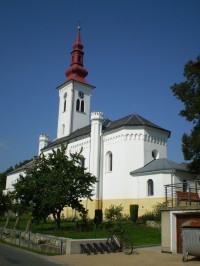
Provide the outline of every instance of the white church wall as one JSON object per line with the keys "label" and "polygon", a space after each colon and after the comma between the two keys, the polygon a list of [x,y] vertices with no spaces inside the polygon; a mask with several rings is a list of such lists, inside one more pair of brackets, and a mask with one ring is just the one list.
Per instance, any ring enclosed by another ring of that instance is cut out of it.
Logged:
{"label": "white church wall", "polygon": [[[84,112],[80,112],[76,110],[76,104],[73,105],[73,117],[72,132],[76,130],[85,126],[89,125],[90,119],[90,104],[92,88],[84,84],[83,86],[83,84],[75,83],[74,86],[74,103],[76,103],[76,100],[79,99],[84,101]],[[82,99],[79,96],[79,92],[82,92],[84,96]]]}
{"label": "white church wall", "polygon": [[68,144],[67,154],[69,157],[70,153],[74,154],[72,153],[80,152],[82,148],[82,152],[81,154],[85,159],[85,165],[86,171],[89,171],[90,167],[90,162],[89,158],[90,154],[90,137],[86,137],[86,138],[81,139],[74,142],[72,142]]}
{"label": "white church wall", "polygon": [[[166,156],[166,141],[162,133],[159,137],[159,132],[155,130],[155,133],[153,130],[149,131],[149,134],[158,136],[154,139],[152,138],[147,141],[145,137],[146,133],[143,129],[124,129],[104,136],[104,167],[103,190],[103,195],[104,199],[119,199],[138,198],[138,181],[130,176],[130,172],[143,166],[153,160],[152,153],[153,150],[157,150],[162,158]],[[113,155],[113,168],[112,172],[106,172],[105,159],[107,152],[111,151]],[[164,185],[161,181],[163,177],[158,181],[157,186]],[[147,196],[144,192],[140,197]],[[156,196],[163,196],[162,192],[161,195]]]}
{"label": "white church wall", "polygon": [[[165,197],[165,194],[164,185],[169,184],[171,184],[171,173],[163,173],[155,174],[157,173],[153,173],[151,174],[145,174],[141,176],[134,177],[132,178],[136,178],[138,181],[138,194],[140,198],[156,198]],[[153,182],[153,187],[154,187],[153,191],[153,195],[148,196],[148,186],[147,182],[151,179]]]}
{"label": "white church wall", "polygon": [[[139,212],[139,216],[143,215],[148,212],[153,210],[153,206],[157,205],[159,203],[163,203],[165,200],[165,192],[164,185],[167,184],[171,183],[171,174],[167,173],[160,173],[155,174],[151,173],[153,174],[146,174],[138,176],[133,177],[133,179],[137,180],[137,188],[138,198]],[[148,180],[150,180],[150,178],[153,182],[153,195],[148,195]]]}
{"label": "white church wall", "polygon": [[[104,151],[103,184],[103,195],[104,199],[119,199],[132,198],[137,192],[137,190],[134,179],[130,177],[130,171],[135,168],[136,169],[143,166],[143,143],[142,137],[142,130],[126,130],[124,129],[117,132],[111,133],[104,136]],[[105,160],[107,152],[112,152],[113,158],[113,165],[111,173],[106,171],[106,164]]]}
{"label": "white church wall", "polygon": [[[71,117],[72,113],[71,113],[72,108],[71,108],[73,100],[73,94],[72,92],[73,88],[71,83],[67,84],[65,84],[59,88],[59,106],[58,121],[57,134],[57,138],[60,138],[69,134],[70,134]],[[66,99],[66,109],[64,112],[64,102]]]}
{"label": "white church wall", "polygon": [[[66,83],[59,87],[59,108],[58,119],[57,138],[60,138],[68,135],[76,130],[85,126],[89,125],[90,113],[90,101],[92,89],[92,87],[85,84],[82,84],[74,81],[73,83]],[[77,99],[84,102],[84,111],[77,111],[76,109],[76,105]],[[79,94],[80,92],[82,93],[82,97],[81,98]]]}
{"label": "white church wall", "polygon": [[16,184],[18,180],[20,175],[21,175],[25,176],[26,174],[26,172],[24,171],[20,171],[22,172],[18,172],[8,175],[6,181],[6,187],[4,191],[4,194],[8,194],[6,193],[13,191],[14,189],[14,184]]}
{"label": "white church wall", "polygon": [[[85,159],[85,165],[86,171],[89,171],[90,166],[89,162],[90,150],[90,137],[86,137],[78,140],[73,141],[67,144],[67,148],[66,155],[70,157],[70,153],[74,154],[72,153],[80,152],[82,148],[82,152],[81,154]],[[44,153],[45,156],[48,156],[48,154],[52,153],[52,149],[48,149],[50,150],[46,150]],[[53,148],[56,151],[58,151],[56,150],[62,146],[60,145],[57,146]]]}
{"label": "white church wall", "polygon": [[[144,138],[145,142],[144,143],[145,156],[144,160],[144,164],[146,164],[153,160],[154,159],[162,158],[167,158],[167,142],[168,136],[167,138],[167,133],[159,131],[160,130],[154,129],[146,129],[144,135],[145,133]],[[154,155],[152,154],[153,150],[156,154],[157,153],[155,158],[154,158],[155,154]]]}

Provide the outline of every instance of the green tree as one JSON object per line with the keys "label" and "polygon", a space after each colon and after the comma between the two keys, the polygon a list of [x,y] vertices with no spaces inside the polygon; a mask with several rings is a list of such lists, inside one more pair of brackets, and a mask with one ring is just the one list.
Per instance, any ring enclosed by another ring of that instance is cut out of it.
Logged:
{"label": "green tree", "polygon": [[13,199],[11,194],[9,193],[6,195],[5,196],[2,192],[0,195],[0,215],[4,215],[7,211],[12,210],[13,205],[12,203],[12,199]]}
{"label": "green tree", "polygon": [[83,157],[80,153],[71,154],[69,158],[66,154],[67,147],[63,145],[60,149],[54,150],[47,156],[41,155],[36,161],[34,169],[30,170],[25,177],[21,176],[15,187],[15,197],[20,206],[20,211],[29,211],[32,213],[32,217],[38,220],[45,219],[52,214],[57,228],[58,230],[60,227],[60,219],[63,208],[67,206],[77,210],[79,213],[87,213],[82,203],[82,199],[85,198],[92,200],[91,198],[93,194],[93,186],[96,182],[96,177],[87,172],[86,169],[81,166],[80,162],[82,161]]}
{"label": "green tree", "polygon": [[[191,59],[184,67],[184,73],[185,81],[178,84],[175,83],[171,88],[172,91],[175,97],[181,101],[184,105],[184,109],[180,111],[180,115],[184,117],[187,121],[192,122],[194,126],[189,134],[184,133],[182,137],[182,149],[184,156],[185,160],[189,161],[189,170],[193,170],[197,173],[200,173],[200,63],[194,63]],[[200,56],[198,56],[196,62],[200,62]]]}
{"label": "green tree", "polygon": [[4,189],[5,191],[6,184],[6,180],[8,173],[12,171],[13,169],[13,167],[8,168],[5,172],[1,173],[0,174],[0,215],[4,215],[6,211],[10,210],[11,208],[12,210],[12,199],[11,194],[4,195],[3,192]]}

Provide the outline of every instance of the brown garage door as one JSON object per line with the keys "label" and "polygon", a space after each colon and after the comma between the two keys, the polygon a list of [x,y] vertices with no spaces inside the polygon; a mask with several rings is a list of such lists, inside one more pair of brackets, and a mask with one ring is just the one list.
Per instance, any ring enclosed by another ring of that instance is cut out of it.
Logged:
{"label": "brown garage door", "polygon": [[176,223],[177,227],[177,253],[182,253],[182,241],[181,232],[182,234],[181,228],[182,224],[187,221],[192,220],[200,220],[200,213],[192,212],[194,213],[186,213],[178,214],[176,215],[177,219],[177,225]]}

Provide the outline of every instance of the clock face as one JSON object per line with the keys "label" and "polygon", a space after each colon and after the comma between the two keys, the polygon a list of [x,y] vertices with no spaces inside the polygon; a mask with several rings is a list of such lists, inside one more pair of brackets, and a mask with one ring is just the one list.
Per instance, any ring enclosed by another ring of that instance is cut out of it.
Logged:
{"label": "clock face", "polygon": [[78,94],[81,99],[85,98],[84,97],[84,93],[81,91],[80,90]]}
{"label": "clock face", "polygon": [[63,98],[66,99],[67,97],[67,92],[65,92]]}

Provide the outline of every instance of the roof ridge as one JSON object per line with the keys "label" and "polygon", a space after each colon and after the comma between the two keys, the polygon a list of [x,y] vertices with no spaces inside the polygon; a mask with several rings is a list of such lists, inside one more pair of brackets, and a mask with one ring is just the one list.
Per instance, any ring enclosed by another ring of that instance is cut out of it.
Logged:
{"label": "roof ridge", "polygon": [[144,126],[145,124],[144,122],[139,115],[135,113],[135,115],[140,121]]}
{"label": "roof ridge", "polygon": [[135,114],[132,114],[127,116],[128,117],[128,121],[127,119],[126,124],[130,121]]}

